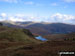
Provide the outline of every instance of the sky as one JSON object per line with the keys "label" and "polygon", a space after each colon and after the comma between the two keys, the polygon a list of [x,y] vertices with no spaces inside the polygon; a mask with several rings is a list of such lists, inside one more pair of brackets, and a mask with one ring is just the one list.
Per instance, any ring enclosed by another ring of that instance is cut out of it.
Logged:
{"label": "sky", "polygon": [[19,21],[30,21],[45,22],[55,22],[66,23],[75,24],[75,0],[0,0],[0,21],[4,20]]}

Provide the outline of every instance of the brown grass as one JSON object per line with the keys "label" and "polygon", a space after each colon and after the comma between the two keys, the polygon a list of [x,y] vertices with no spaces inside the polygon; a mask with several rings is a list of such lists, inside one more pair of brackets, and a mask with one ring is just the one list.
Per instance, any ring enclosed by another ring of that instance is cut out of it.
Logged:
{"label": "brown grass", "polygon": [[[1,49],[4,49],[5,48],[5,50],[2,51],[0,51],[0,56],[59,56],[58,52],[59,53],[59,51],[75,51],[75,42],[70,42],[70,41],[67,42],[67,41],[49,41],[45,43],[41,43],[41,44],[25,45],[24,43],[11,43],[9,44],[9,43],[7,45],[6,44],[2,44],[0,43],[1,45],[5,45],[5,47]],[[9,47],[11,47],[10,49]],[[1,48],[1,46],[0,47]],[[8,47],[9,46],[9,47]],[[6,47],[6,48],[5,48]]]}

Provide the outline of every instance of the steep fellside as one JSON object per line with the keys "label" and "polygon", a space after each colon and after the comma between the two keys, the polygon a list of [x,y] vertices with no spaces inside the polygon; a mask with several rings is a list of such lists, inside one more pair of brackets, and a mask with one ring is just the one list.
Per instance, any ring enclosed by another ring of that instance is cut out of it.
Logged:
{"label": "steep fellside", "polygon": [[30,25],[25,28],[32,30],[30,31],[35,34],[43,35],[56,34],[65,34],[73,32],[75,32],[75,25],[64,24],[62,23],[57,23],[47,24],[35,23],[37,24]]}

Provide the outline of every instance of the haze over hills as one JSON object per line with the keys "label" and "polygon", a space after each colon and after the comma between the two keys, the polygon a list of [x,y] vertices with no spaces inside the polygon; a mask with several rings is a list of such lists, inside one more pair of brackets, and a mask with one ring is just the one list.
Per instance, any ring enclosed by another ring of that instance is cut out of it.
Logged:
{"label": "haze over hills", "polygon": [[65,34],[75,32],[75,25],[68,24],[62,23],[54,23],[40,22],[30,22],[32,21],[26,22],[20,22],[6,21],[1,22],[3,23],[3,25],[11,27],[20,28],[24,28],[28,29],[34,34],[43,35],[56,34]]}

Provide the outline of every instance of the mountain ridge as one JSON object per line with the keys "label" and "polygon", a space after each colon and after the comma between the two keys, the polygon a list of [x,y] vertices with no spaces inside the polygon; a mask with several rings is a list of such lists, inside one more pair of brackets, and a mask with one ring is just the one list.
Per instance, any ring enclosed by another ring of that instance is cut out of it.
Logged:
{"label": "mountain ridge", "polygon": [[75,25],[68,24],[64,23],[48,23],[44,22],[46,23],[42,22],[41,23],[39,22],[33,22],[30,21],[26,22],[14,22],[14,24],[13,24],[10,22],[11,23],[7,22],[2,22],[4,25],[5,26],[19,28],[24,28],[28,29],[34,34],[43,35],[56,34],[63,34],[75,32]]}

